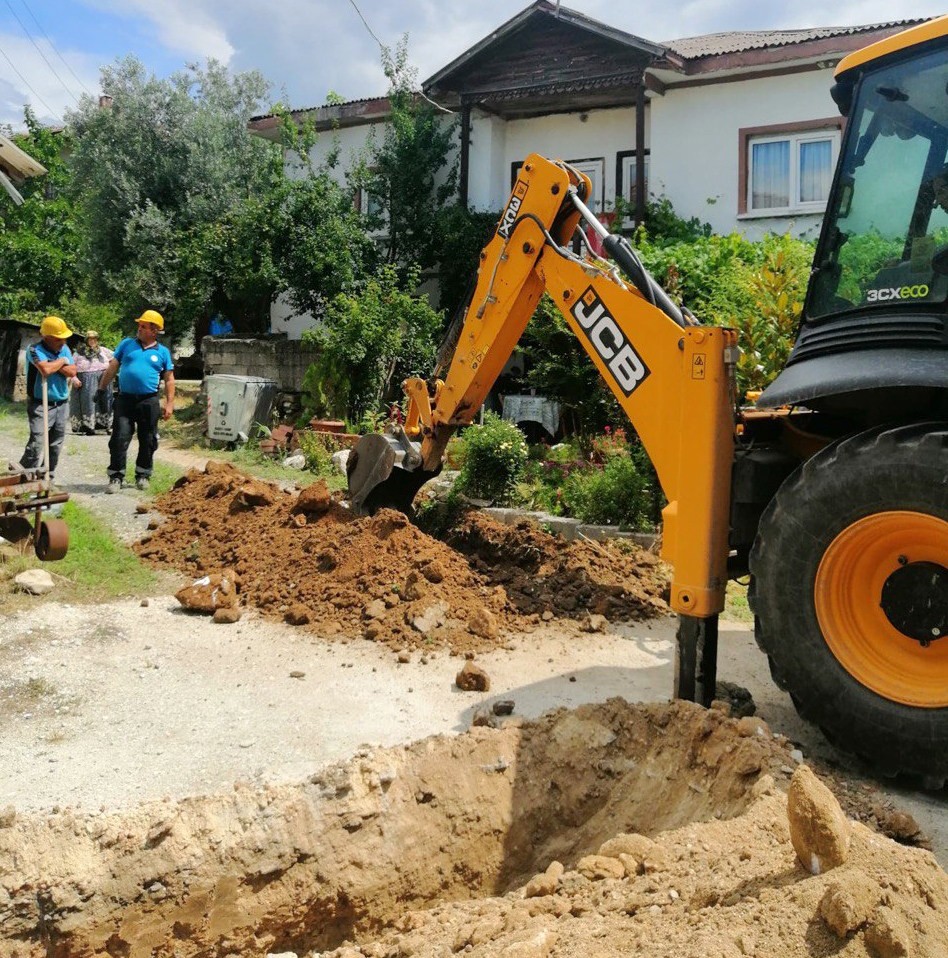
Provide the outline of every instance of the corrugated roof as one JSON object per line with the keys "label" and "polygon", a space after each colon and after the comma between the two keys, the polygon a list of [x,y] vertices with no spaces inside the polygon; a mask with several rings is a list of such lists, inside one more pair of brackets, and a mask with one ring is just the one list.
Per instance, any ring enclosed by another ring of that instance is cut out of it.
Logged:
{"label": "corrugated roof", "polygon": [[924,21],[925,17],[890,21],[864,25],[828,27],[789,30],[737,31],[717,33],[687,38],[665,41],[662,45],[682,58],[691,59],[740,52],[749,50],[788,46],[814,40],[846,36],[883,29],[908,27]]}
{"label": "corrugated roof", "polygon": [[[311,107],[294,108],[288,112],[292,115],[297,114],[310,113],[320,109],[337,108],[342,108],[383,99],[385,95],[381,95],[354,99],[340,102],[326,103]],[[252,116],[249,122],[259,121],[275,117],[277,114],[273,112],[261,114]]]}

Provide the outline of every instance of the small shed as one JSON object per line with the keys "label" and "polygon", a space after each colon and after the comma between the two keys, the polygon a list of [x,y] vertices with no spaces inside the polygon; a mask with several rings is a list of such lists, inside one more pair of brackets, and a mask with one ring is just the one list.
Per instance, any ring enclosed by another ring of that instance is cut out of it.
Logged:
{"label": "small shed", "polygon": [[12,319],[0,319],[0,396],[6,399],[18,402],[26,401],[26,360],[25,349],[40,340],[38,326]]}

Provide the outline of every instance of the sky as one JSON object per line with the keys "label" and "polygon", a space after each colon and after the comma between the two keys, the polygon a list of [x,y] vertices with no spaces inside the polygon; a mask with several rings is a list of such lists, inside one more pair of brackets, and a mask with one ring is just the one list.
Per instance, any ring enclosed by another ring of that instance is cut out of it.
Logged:
{"label": "sky", "polygon": [[[164,76],[185,64],[214,57],[235,70],[260,70],[273,85],[273,100],[284,100],[294,107],[319,105],[331,90],[347,99],[383,94],[387,86],[379,65],[379,49],[350,0],[61,0],[0,0],[0,123],[21,127],[23,104],[29,102],[42,120],[57,124],[82,93],[98,94],[99,66],[131,53],[139,57],[151,71]],[[928,0],[770,0],[680,0],[679,4],[606,0],[568,0],[567,6],[647,39],[659,41],[720,31],[859,24],[937,15],[945,9]],[[525,0],[355,0],[366,22],[381,42],[392,46],[407,31],[410,55],[422,81],[526,6]]]}

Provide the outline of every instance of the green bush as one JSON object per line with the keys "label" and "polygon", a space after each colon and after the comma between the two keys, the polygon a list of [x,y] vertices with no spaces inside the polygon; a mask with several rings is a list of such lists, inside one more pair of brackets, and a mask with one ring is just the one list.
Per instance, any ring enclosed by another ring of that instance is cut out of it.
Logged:
{"label": "green bush", "polygon": [[332,451],[327,443],[326,438],[308,429],[302,429],[297,433],[299,453],[305,457],[305,469],[319,475],[328,475],[332,469]]}
{"label": "green bush", "polygon": [[442,315],[431,307],[425,297],[418,298],[411,293],[418,285],[419,273],[416,268],[408,269],[404,287],[399,283],[399,272],[395,266],[386,265],[356,293],[341,293],[334,298],[326,311],[322,325],[303,334],[304,342],[317,344],[321,351],[320,359],[308,371],[303,383],[306,416],[327,414],[349,421],[358,421],[367,413],[377,412],[385,398],[395,398],[395,389],[409,376],[428,375],[434,363],[436,339],[442,324]]}
{"label": "green bush", "polygon": [[648,476],[630,455],[618,455],[611,458],[601,467],[594,467],[571,473],[566,479],[562,491],[562,501],[566,512],[586,523],[613,525],[635,529],[654,527],[654,522],[651,518],[652,492]]}
{"label": "green bush", "polygon": [[514,425],[491,413],[486,413],[484,425],[472,426],[464,433],[463,442],[462,465],[457,487],[463,493],[470,496],[500,502],[508,501],[524,474],[527,458],[527,444],[522,432]]}

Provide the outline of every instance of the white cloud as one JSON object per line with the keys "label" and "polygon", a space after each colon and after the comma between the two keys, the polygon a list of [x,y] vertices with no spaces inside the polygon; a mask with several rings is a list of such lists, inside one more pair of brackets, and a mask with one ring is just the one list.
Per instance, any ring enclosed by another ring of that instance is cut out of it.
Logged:
{"label": "white cloud", "polygon": [[[259,69],[274,85],[276,97],[285,89],[292,106],[319,105],[331,89],[347,99],[383,94],[387,84],[379,65],[379,50],[348,0],[281,0],[277,3],[262,3],[258,0],[83,0],[92,8],[144,21],[165,61],[214,57],[239,70]],[[717,31],[855,24],[937,14],[937,4],[928,0],[903,0],[895,6],[878,0],[773,0],[765,5],[756,0],[686,0],[681,4],[616,3],[612,0],[566,0],[564,5],[655,42]],[[384,43],[394,45],[405,31],[410,34],[410,54],[423,80],[525,7],[526,0],[356,0],[369,24]],[[41,71],[34,71],[39,92],[59,112],[65,98],[55,93],[56,84],[43,81]],[[154,51],[138,49],[129,51],[149,62]],[[25,63],[40,60],[34,49]]]}
{"label": "white cloud", "polygon": [[[60,60],[47,40],[37,38],[37,42],[52,67],[47,64],[32,43],[24,36],[0,32],[0,46],[16,69],[4,57],[0,55],[0,123],[11,124],[15,129],[23,127],[23,104],[30,104],[39,119],[46,123],[59,124],[66,110],[76,106],[75,97],[81,96],[85,91]],[[72,69],[89,90],[96,92],[98,88],[98,60],[74,49],[58,48]]]}

